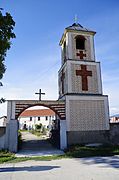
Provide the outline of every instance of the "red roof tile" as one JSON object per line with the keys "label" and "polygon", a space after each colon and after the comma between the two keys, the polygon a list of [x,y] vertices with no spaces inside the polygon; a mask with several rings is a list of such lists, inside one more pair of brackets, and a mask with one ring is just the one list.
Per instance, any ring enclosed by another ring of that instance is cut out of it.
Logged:
{"label": "red roof tile", "polygon": [[54,111],[53,111],[50,109],[38,109],[36,110],[27,110],[23,111],[19,117],[31,117],[38,116],[36,117],[41,116],[54,116],[55,115]]}

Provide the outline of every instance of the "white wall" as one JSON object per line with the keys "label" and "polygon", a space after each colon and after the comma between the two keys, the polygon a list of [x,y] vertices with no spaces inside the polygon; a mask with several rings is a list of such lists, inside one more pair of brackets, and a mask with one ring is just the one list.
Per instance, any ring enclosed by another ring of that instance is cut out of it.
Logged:
{"label": "white wall", "polygon": [[32,117],[32,120],[30,120],[30,117],[19,117],[18,121],[19,119],[19,129],[23,129],[24,128],[24,124],[26,124],[26,128],[30,130],[30,129],[34,129],[35,128],[35,124],[41,124],[46,127],[44,128],[48,128],[47,127],[52,125],[52,120],[56,119],[55,118],[55,116],[47,116],[48,119],[46,121],[46,116],[42,116],[42,118],[41,116],[39,121],[38,118],[39,117]]}
{"label": "white wall", "polygon": [[1,118],[0,119],[0,127],[5,127],[6,125],[6,119],[7,118],[3,117]]}

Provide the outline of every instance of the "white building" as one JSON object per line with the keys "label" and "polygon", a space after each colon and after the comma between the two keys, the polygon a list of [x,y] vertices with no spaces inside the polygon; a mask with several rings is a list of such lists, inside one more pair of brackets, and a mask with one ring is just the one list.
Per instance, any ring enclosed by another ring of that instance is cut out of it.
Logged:
{"label": "white building", "polygon": [[2,116],[1,118],[0,116],[0,127],[5,127],[6,126],[6,122],[7,118],[6,116]]}
{"label": "white building", "polygon": [[119,114],[117,115],[113,115],[115,116],[110,117],[110,123],[119,123]]}
{"label": "white building", "polygon": [[34,110],[26,110],[22,113],[21,114],[18,119],[19,121],[19,129],[26,129],[30,130],[31,129],[35,129],[35,125],[38,124],[38,125],[41,124],[46,128],[51,128],[52,125],[55,119],[55,114],[52,110],[48,109],[38,109]]}

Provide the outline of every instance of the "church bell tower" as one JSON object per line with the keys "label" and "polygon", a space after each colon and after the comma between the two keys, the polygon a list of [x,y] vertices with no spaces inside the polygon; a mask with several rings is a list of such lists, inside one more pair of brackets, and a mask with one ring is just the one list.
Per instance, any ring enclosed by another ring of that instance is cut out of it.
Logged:
{"label": "church bell tower", "polygon": [[59,100],[65,100],[66,106],[66,117],[67,137],[67,141],[69,145],[73,143],[101,142],[105,140],[104,134],[109,128],[109,118],[108,101],[108,97],[105,95],[103,95],[102,88],[100,62],[96,62],[95,56],[94,39],[95,32],[84,27],[78,23],[74,23],[74,24],[66,28],[64,32],[60,41],[61,51],[61,67],[58,74],[59,78]]}

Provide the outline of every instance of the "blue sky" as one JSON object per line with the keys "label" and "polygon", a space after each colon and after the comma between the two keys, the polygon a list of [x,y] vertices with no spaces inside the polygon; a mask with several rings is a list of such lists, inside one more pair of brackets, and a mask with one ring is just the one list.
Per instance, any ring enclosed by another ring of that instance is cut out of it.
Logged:
{"label": "blue sky", "polygon": [[[4,85],[0,90],[0,97],[4,97],[7,99],[38,99],[35,93],[40,87],[46,94],[42,99],[58,99],[58,81],[57,77],[59,68],[61,64],[61,60],[59,42],[63,32],[66,27],[74,23],[74,17],[77,13],[79,23],[85,27],[89,28],[97,32],[95,36],[95,41],[96,59],[101,62],[102,77],[103,83],[103,90],[104,94],[108,94],[109,98],[110,114],[119,113],[119,97],[118,93],[119,85],[119,25],[119,4],[118,0],[71,0],[62,0],[58,1],[54,0],[23,0],[17,1],[9,0],[0,0],[0,7],[4,8],[4,12],[10,12],[14,19],[16,23],[14,31],[16,35],[16,39],[12,41],[12,45],[11,49],[7,52],[6,63],[7,68],[6,72],[2,81]],[[2,104],[0,107],[0,116],[6,114],[6,104]]]}

